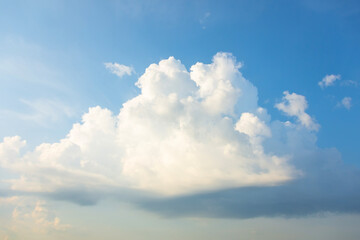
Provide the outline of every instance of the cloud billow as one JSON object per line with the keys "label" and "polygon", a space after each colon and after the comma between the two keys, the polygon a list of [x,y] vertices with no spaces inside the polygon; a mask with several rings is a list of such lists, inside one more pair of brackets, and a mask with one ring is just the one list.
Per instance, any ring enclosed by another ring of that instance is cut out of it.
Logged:
{"label": "cloud billow", "polygon": [[[272,120],[266,110],[258,105],[257,88],[243,77],[239,70],[241,66],[230,53],[217,53],[210,64],[197,63],[191,67],[189,72],[181,62],[172,57],[149,66],[136,84],[141,90],[140,94],[124,103],[117,116],[108,109],[93,106],[82,118],[82,122],[74,124],[67,136],[56,143],[42,143],[32,151],[24,153],[20,151],[27,143],[19,137],[7,137],[0,145],[0,165],[3,169],[17,173],[21,177],[6,180],[12,190],[43,195],[84,204],[93,204],[106,195],[118,196],[129,194],[132,200],[144,208],[168,215],[194,215],[240,217],[272,216],[280,214],[292,215],[322,211],[346,211],[339,206],[345,195],[359,200],[353,189],[357,189],[357,175],[342,166],[340,158],[330,150],[319,150],[316,145],[316,131],[320,126],[305,112],[307,105],[305,97],[294,93],[284,92],[283,102],[276,104],[277,108],[286,114],[296,118],[296,122]],[[355,201],[346,208],[357,209],[359,201]],[[327,192],[329,185],[337,183],[335,190]],[[86,194],[76,194],[82,188]]]}
{"label": "cloud billow", "polygon": [[[325,150],[317,149],[312,149],[304,143],[296,142],[296,144],[300,144],[299,150],[294,151],[291,163],[298,169],[303,172],[303,176],[280,185],[268,187],[269,186],[254,186],[238,188],[234,188],[211,192],[170,198],[154,199],[147,199],[137,203],[140,207],[157,213],[167,217],[201,217],[224,218],[238,218],[242,219],[258,217],[302,217],[325,213],[360,213],[360,206],[359,202],[360,198],[360,171],[344,165],[341,161],[340,153],[335,149],[329,149]],[[285,137],[284,142],[289,139]]]}

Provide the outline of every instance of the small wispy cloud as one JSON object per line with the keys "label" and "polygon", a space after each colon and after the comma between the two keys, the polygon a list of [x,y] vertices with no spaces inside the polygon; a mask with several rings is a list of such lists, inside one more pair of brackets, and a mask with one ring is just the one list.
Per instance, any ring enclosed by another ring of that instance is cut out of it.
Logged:
{"label": "small wispy cloud", "polygon": [[337,107],[343,107],[347,109],[347,110],[351,110],[350,109],[352,105],[351,100],[352,102],[352,98],[350,97],[344,97],[337,105]]}
{"label": "small wispy cloud", "polygon": [[112,73],[116,75],[121,78],[125,75],[131,75],[136,72],[135,71],[133,67],[128,66],[114,62],[115,63],[108,62],[103,64],[105,65],[105,67]]}
{"label": "small wispy cloud", "polygon": [[203,29],[207,28],[205,26],[205,24],[207,20],[210,16],[211,14],[210,12],[206,12],[199,20],[200,24],[201,24]]}
{"label": "small wispy cloud", "polygon": [[323,81],[318,82],[318,85],[322,88],[326,88],[326,87],[334,85],[334,83],[335,81],[340,79],[341,77],[341,75],[337,74],[339,75],[330,74],[332,75],[327,75],[321,80]]}
{"label": "small wispy cloud", "polygon": [[54,99],[37,99],[33,100],[19,99],[19,101],[26,107],[26,111],[19,111],[4,109],[0,109],[0,114],[6,116],[10,116],[27,121],[33,121],[40,125],[45,127],[49,125],[49,123],[55,123],[67,118],[72,118],[75,114],[75,109],[67,104],[61,101]]}
{"label": "small wispy cloud", "polygon": [[356,87],[360,86],[359,82],[354,80],[345,80],[341,82],[341,86]]}

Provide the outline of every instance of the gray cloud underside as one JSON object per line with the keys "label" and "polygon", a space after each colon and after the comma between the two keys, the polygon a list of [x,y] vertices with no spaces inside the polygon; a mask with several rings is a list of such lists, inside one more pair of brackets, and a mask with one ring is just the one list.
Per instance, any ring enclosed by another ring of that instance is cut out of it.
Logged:
{"label": "gray cloud underside", "polygon": [[360,170],[346,166],[341,160],[340,155],[335,149],[327,149],[314,152],[305,152],[294,159],[294,164],[306,173],[303,177],[281,185],[275,186],[243,187],[190,195],[164,198],[147,192],[134,191],[127,189],[110,188],[105,190],[85,189],[65,189],[41,195],[55,200],[68,201],[81,205],[92,205],[104,198],[111,198],[131,203],[148,211],[167,217],[200,217],[223,218],[237,218],[242,219],[260,217],[303,217],[330,212],[335,213],[360,213]]}
{"label": "gray cloud underside", "polygon": [[165,197],[145,191],[107,187],[98,189],[81,187],[58,189],[53,192],[33,192],[33,193],[3,189],[0,193],[1,197],[17,196],[22,195],[26,196],[31,195],[40,196],[55,200],[72,202],[79,205],[94,205],[105,198],[109,198],[131,203],[148,211],[167,217],[200,217],[223,218],[237,218],[242,219],[258,217],[302,217],[329,212],[336,213],[360,213],[360,171],[356,168],[351,168],[343,163],[337,150],[333,149],[325,149],[327,150],[307,151],[298,154],[293,160],[293,164],[299,169],[306,173],[300,178],[281,185],[273,186],[242,187],[204,193],[173,197]]}
{"label": "gray cloud underside", "polygon": [[311,172],[308,171],[307,175],[300,179],[295,180],[283,185],[268,187],[251,187],[237,188],[195,195],[191,195],[173,198],[150,200],[143,201],[138,203],[139,206],[147,210],[152,211],[167,217],[202,217],[225,218],[242,218],[240,219],[259,217],[302,217],[330,212],[337,213],[360,213],[360,173],[358,169],[351,169],[346,167],[340,162],[333,162],[328,160],[337,161],[331,154],[324,154],[318,153],[317,156],[309,156],[310,159],[301,159],[308,162],[315,160],[321,163]]}
{"label": "gray cloud underside", "polygon": [[[322,162],[313,171],[309,172],[302,178],[278,186],[233,188],[219,191],[175,197],[165,198],[150,194],[145,192],[133,191],[126,189],[109,189],[105,190],[83,189],[63,189],[52,193],[40,194],[45,197],[62,201],[69,201],[81,205],[93,205],[105,198],[111,198],[132,203],[139,207],[166,217],[200,217],[223,218],[237,218],[242,219],[258,217],[302,217],[329,212],[338,213],[360,213],[360,170],[346,167],[329,153],[318,153],[317,156],[309,156],[308,162],[315,160]],[[320,161],[323,157],[327,161]]]}

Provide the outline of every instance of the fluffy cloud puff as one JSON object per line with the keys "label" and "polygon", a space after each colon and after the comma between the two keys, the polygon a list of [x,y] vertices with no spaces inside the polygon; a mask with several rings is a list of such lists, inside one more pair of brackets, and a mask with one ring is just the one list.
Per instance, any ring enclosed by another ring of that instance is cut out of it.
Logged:
{"label": "fluffy cloud puff", "polygon": [[351,103],[352,99],[351,97],[344,97],[341,101],[341,102],[337,104],[337,106],[346,108],[346,109],[350,110],[350,109],[352,105]]}
{"label": "fluffy cloud puff", "polygon": [[332,75],[327,75],[321,80],[323,81],[318,82],[318,85],[322,88],[326,88],[326,87],[334,85],[334,83],[335,81],[340,79],[341,77],[341,75],[336,75],[330,74]]}
{"label": "fluffy cloud puff", "polygon": [[287,90],[284,93],[283,101],[275,105],[276,108],[282,111],[289,116],[293,116],[297,117],[298,121],[307,128],[311,130],[318,130],[319,126],[305,111],[307,109],[308,105],[306,100],[304,96],[293,93],[290,94]]}
{"label": "fluffy cloud puff", "polygon": [[109,63],[104,63],[105,67],[112,73],[116,75],[121,78],[122,77],[125,75],[131,75],[135,72],[133,68],[132,67],[121,64],[114,62],[116,63],[107,62]]}
{"label": "fluffy cloud puff", "polygon": [[91,108],[82,118],[82,122],[74,124],[67,136],[56,143],[42,143],[32,151],[23,153],[19,150],[27,144],[19,137],[7,137],[0,145],[0,163],[2,168],[11,170],[20,177],[6,180],[13,190],[46,193],[78,188],[95,190],[114,189],[132,189],[172,196],[237,187],[254,186],[274,186],[302,176],[302,172],[291,164],[292,158],[288,151],[277,153],[270,147],[265,150],[263,143],[289,128],[293,131],[308,132],[317,126],[305,110],[307,106],[304,96],[285,92],[284,102],[276,106],[289,115],[298,117],[299,123],[279,123],[274,125],[266,111],[257,105],[257,89],[239,73],[240,66],[231,54],[219,53],[214,56],[212,64],[197,63],[191,67],[189,72],[180,61],[172,57],[149,66],[136,84],[142,90],[138,96],[124,103],[117,116],[107,109],[98,106]]}

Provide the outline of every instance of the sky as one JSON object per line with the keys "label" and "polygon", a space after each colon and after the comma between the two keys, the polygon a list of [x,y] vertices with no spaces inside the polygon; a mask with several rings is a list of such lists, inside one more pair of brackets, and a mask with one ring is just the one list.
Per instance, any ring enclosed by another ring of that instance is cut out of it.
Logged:
{"label": "sky", "polygon": [[239,1],[61,1],[0,1],[0,239],[161,239],[165,238],[198,240],[203,239],[335,239],[359,240],[360,206],[360,61],[360,4],[357,0]]}

